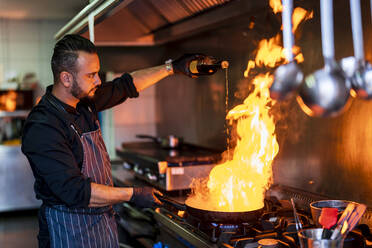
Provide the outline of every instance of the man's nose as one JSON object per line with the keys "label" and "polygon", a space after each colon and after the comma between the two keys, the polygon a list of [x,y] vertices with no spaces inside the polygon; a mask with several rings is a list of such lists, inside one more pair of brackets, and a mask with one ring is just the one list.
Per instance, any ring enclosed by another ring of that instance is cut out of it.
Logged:
{"label": "man's nose", "polygon": [[98,74],[96,76],[95,84],[96,86],[100,86],[101,84],[102,83],[100,78]]}

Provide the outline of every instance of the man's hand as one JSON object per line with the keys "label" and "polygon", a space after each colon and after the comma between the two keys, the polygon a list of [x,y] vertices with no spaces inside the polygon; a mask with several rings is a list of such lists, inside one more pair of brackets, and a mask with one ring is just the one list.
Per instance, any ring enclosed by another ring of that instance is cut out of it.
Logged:
{"label": "man's hand", "polygon": [[161,205],[161,203],[159,200],[156,196],[156,194],[162,195],[160,192],[151,187],[134,187],[133,190],[133,194],[129,202],[131,202],[138,207],[143,208],[150,208],[155,206],[156,205]]}
{"label": "man's hand", "polygon": [[201,54],[185,54],[183,55],[172,62],[173,69],[174,73],[180,73],[193,78],[194,78],[198,77],[196,76],[190,72],[189,66],[191,61],[205,58],[205,55]]}

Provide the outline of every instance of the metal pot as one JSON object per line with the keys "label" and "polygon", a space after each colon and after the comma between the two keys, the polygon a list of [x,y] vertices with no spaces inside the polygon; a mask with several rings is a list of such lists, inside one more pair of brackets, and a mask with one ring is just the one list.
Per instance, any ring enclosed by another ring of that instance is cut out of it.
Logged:
{"label": "metal pot", "polygon": [[301,248],[343,248],[344,240],[341,235],[338,239],[333,240],[327,239],[322,239],[322,234],[324,229],[320,228],[313,228],[309,229],[305,229],[301,230],[298,234],[299,239]]}
{"label": "metal pot", "polygon": [[318,220],[322,210],[322,208],[337,208],[339,213],[338,214],[340,216],[350,202],[352,202],[353,201],[341,200],[321,200],[323,201],[319,201],[313,202],[310,204],[310,206],[312,218],[316,226],[321,226]]}

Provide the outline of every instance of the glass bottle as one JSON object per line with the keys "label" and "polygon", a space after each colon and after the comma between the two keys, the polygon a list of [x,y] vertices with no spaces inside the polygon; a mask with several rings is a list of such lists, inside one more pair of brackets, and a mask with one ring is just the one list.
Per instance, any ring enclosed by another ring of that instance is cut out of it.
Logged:
{"label": "glass bottle", "polygon": [[229,65],[228,61],[222,60],[218,60],[215,58],[211,56],[205,56],[205,57],[191,61],[189,65],[189,69],[192,74],[196,76],[207,75],[212,75],[220,69],[225,69],[229,67]]}

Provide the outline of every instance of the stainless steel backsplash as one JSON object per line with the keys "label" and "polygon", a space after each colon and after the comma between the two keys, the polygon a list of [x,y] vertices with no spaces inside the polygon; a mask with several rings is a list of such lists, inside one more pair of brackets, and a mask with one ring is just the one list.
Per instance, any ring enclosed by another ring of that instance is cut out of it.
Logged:
{"label": "stainless steel backsplash", "polygon": [[[228,106],[225,105],[226,95],[225,73],[221,71],[212,76],[192,79],[177,75],[164,80],[156,86],[156,104],[157,130],[159,135],[173,134],[184,137],[186,141],[210,147],[226,148],[226,129],[225,122],[226,110],[242,102],[248,94],[251,86],[250,79],[243,76],[248,60],[254,58],[253,54],[259,40],[270,37],[280,31],[281,15],[273,16],[267,8],[230,22],[222,26],[195,37],[158,47],[147,48],[153,55],[146,60],[148,65],[159,63],[170,57],[174,58],[183,53],[190,52],[200,52],[229,60],[230,66],[228,73]],[[334,198],[353,200],[372,205],[372,102],[355,99],[350,108],[340,116],[333,118],[309,118],[301,111],[295,99],[293,98],[285,102],[279,103],[273,108],[280,151],[273,164],[275,183],[301,189]],[[299,30],[296,34],[296,42],[301,48],[305,60],[301,67],[306,75],[322,67],[323,61],[321,50],[319,1],[294,1],[308,10],[314,10],[314,18],[300,25]],[[335,26],[335,51],[337,60],[353,54],[349,8],[349,0],[338,0],[334,2]],[[364,35],[366,58],[372,61],[372,31],[369,0],[362,0]],[[101,48],[104,67],[115,67],[110,61],[110,49]],[[126,48],[120,48],[114,54],[126,54]],[[129,48],[140,53],[145,57],[142,48]],[[255,23],[253,28],[249,25],[250,21]]]}

